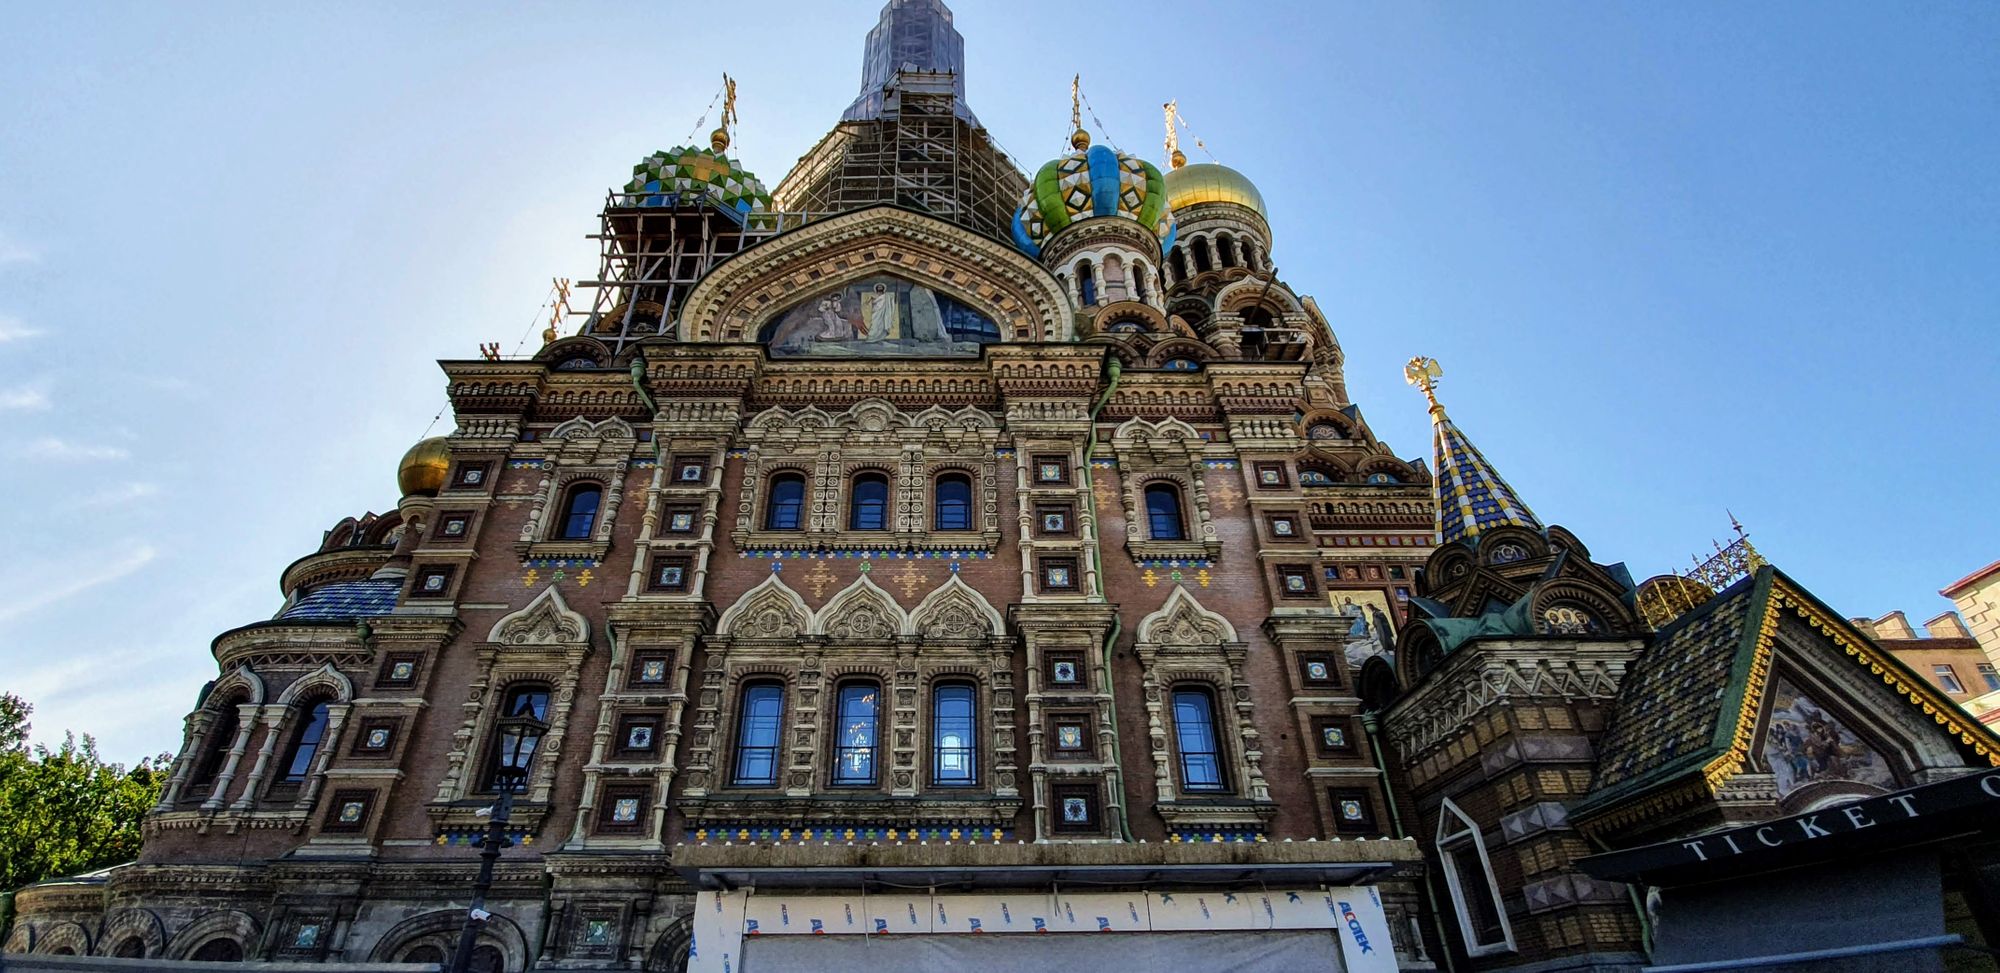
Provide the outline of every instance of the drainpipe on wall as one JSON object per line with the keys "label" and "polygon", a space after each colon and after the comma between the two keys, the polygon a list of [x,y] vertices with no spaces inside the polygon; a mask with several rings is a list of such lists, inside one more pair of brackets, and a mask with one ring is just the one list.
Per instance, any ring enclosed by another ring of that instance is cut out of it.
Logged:
{"label": "drainpipe on wall", "polygon": [[[1364,732],[1368,736],[1379,773],[1392,827],[1398,838],[1410,838],[1401,821],[1391,778],[1386,763],[1380,737],[1380,719],[1375,711],[1369,710],[1360,714]],[[1454,970],[1451,951],[1451,943],[1443,923],[1434,883],[1427,874],[1422,883],[1427,907],[1433,920],[1434,931],[1438,938],[1439,949],[1437,958],[1448,972]]]}
{"label": "drainpipe on wall", "polygon": [[[1084,451],[1080,481],[1084,493],[1093,507],[1088,523],[1088,537],[1093,563],[1096,594],[1102,601],[1104,597],[1103,565],[1098,535],[1091,462],[1097,442],[1097,418],[1117,388],[1122,372],[1122,362],[1107,352],[1106,367],[1107,385],[1091,409],[1086,447]],[[1113,765],[1118,768],[1116,778],[1119,830],[1122,840],[1129,843],[1135,840],[1129,825],[1128,792],[1124,783],[1124,771],[1116,700],[1114,697],[1109,710],[1112,735]],[[1116,612],[1102,649],[1107,692],[1110,688],[1110,676],[1115,646],[1122,633],[1122,620]]]}

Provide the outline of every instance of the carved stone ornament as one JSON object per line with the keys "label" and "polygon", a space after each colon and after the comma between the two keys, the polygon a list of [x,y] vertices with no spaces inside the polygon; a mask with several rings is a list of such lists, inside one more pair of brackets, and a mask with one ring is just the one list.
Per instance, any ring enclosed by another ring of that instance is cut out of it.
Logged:
{"label": "carved stone ornament", "polygon": [[524,608],[499,620],[490,632],[487,641],[512,646],[575,644],[586,641],[588,628],[585,618],[567,605],[556,586],[551,584]]}
{"label": "carved stone ornament", "polygon": [[740,597],[719,620],[717,626],[717,634],[752,639],[796,639],[808,631],[812,614],[800,596],[785,585],[775,573]]}
{"label": "carved stone ornament", "polygon": [[1232,625],[1223,617],[1204,608],[1184,587],[1176,586],[1162,607],[1142,620],[1139,628],[1141,641],[1161,645],[1213,645],[1238,641]]}
{"label": "carved stone ornament", "polygon": [[948,580],[930,593],[911,614],[915,634],[931,640],[977,640],[995,636],[1004,631],[1004,622],[998,611],[975,589],[968,585],[957,575],[952,575]]}
{"label": "carved stone ornament", "polygon": [[864,574],[830,600],[819,612],[815,627],[818,632],[832,638],[850,640],[892,640],[904,631],[907,621],[905,614],[888,593],[875,584]]}

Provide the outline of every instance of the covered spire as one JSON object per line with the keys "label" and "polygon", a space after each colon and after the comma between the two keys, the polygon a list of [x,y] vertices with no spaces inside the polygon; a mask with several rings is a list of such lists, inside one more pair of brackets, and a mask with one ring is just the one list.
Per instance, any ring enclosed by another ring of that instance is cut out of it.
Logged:
{"label": "covered spire", "polygon": [[1443,371],[1435,360],[1419,356],[1411,359],[1405,369],[1406,382],[1420,388],[1427,398],[1434,427],[1435,492],[1438,541],[1440,545],[1460,541],[1476,545],[1480,533],[1502,526],[1523,527],[1540,532],[1545,529],[1526,504],[1447,415],[1435,397],[1434,388]]}
{"label": "covered spire", "polygon": [[979,124],[966,102],[963,38],[953,26],[952,11],[940,0],[890,0],[883,6],[877,26],[868,33],[864,49],[862,92],[843,114],[843,121],[869,120],[882,117],[887,103],[887,92],[904,73],[949,75],[954,94],[954,114],[975,126]]}

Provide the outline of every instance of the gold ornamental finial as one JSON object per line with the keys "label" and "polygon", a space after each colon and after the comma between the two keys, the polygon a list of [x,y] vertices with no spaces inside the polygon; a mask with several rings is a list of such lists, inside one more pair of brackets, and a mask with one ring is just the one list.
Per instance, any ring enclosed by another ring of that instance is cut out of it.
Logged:
{"label": "gold ornamental finial", "polygon": [[1177,99],[1164,103],[1166,137],[1165,143],[1171,168],[1177,169],[1186,165],[1186,157],[1179,147],[1179,137],[1177,128],[1178,110]]}
{"label": "gold ornamental finial", "polygon": [[1415,356],[1409,360],[1405,367],[1405,379],[1408,384],[1418,387],[1426,395],[1433,419],[1442,417],[1444,411],[1437,399],[1434,391],[1437,381],[1442,375],[1442,369],[1436,360],[1422,356]]}
{"label": "gold ornamental finial", "polygon": [[559,327],[571,311],[567,303],[571,282],[568,278],[554,278],[552,282],[556,296],[551,306],[551,313],[548,323],[543,332],[544,346],[554,343],[560,336]]}
{"label": "gold ornamental finial", "polygon": [[1092,140],[1082,125],[1081,116],[1080,73],[1073,77],[1071,89],[1072,105],[1072,128],[1071,145],[1079,152],[1089,149]]}
{"label": "gold ornamental finial", "polygon": [[725,73],[723,77],[724,89],[724,104],[718,128],[711,133],[711,143],[714,151],[721,155],[731,145],[730,128],[737,121],[736,104],[736,82]]}

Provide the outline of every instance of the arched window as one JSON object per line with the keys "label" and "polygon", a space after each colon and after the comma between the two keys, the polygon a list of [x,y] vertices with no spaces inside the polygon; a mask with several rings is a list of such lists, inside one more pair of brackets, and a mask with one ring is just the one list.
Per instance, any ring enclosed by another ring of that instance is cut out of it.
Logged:
{"label": "arched window", "polygon": [[1213,269],[1213,262],[1208,241],[1204,239],[1190,240],[1190,242],[1196,274],[1205,273]]}
{"label": "arched window", "polygon": [[799,530],[802,526],[806,487],[805,478],[797,473],[788,472],[779,474],[770,480],[770,491],[766,507],[764,522],[765,530]]}
{"label": "arched window", "polygon": [[1175,280],[1185,280],[1188,275],[1188,263],[1185,250],[1177,245],[1171,252],[1169,261],[1172,275]]}
{"label": "arched window", "polygon": [[1447,798],[1442,804],[1436,840],[1440,858],[1468,954],[1478,956],[1508,951],[1514,948],[1510,927],[1496,887],[1478,824]]}
{"label": "arched window", "polygon": [[972,485],[969,476],[957,473],[947,473],[938,478],[935,485],[934,520],[935,530],[972,530]]}
{"label": "arched window", "polygon": [[528,772],[534,755],[548,727],[549,688],[541,683],[514,686],[507,691],[493,734],[493,750],[488,762],[487,791],[511,790],[521,792],[527,790]]}
{"label": "arched window", "polygon": [[188,781],[188,789],[184,794],[188,797],[207,796],[195,793],[197,788],[204,788],[214,783],[233,746],[240,729],[239,700],[238,700],[219,707],[206,737],[194,771]]}
{"label": "arched window", "polygon": [[326,733],[329,719],[329,705],[325,700],[312,705],[299,720],[295,727],[286,752],[283,781],[289,783],[303,782],[311,771],[312,765]]}
{"label": "arched window", "polygon": [[1190,686],[1174,690],[1172,700],[1182,786],[1187,791],[1221,791],[1225,789],[1217,731],[1213,696],[1206,688]]}
{"label": "arched window", "polygon": [[1217,248],[1221,266],[1225,268],[1234,268],[1237,264],[1233,238],[1227,235],[1221,235],[1216,238],[1215,244]]}
{"label": "arched window", "polygon": [[933,783],[946,786],[970,786],[976,782],[976,742],[975,691],[972,685],[963,682],[937,685],[933,691],[932,729],[933,733]]}
{"label": "arched window", "polygon": [[748,786],[770,786],[778,783],[778,755],[781,739],[781,724],[784,706],[784,690],[781,684],[774,682],[756,682],[744,687],[738,725],[737,749],[734,784]]}
{"label": "arched window", "polygon": [[603,488],[595,483],[580,483],[571,489],[567,496],[560,525],[559,540],[590,540],[595,526],[603,495]]}
{"label": "arched window", "polygon": [[1261,305],[1255,305],[1242,310],[1241,315],[1244,327],[1263,328],[1269,328],[1274,322],[1274,316],[1270,310]]}
{"label": "arched window", "polygon": [[407,964],[442,964],[446,958],[441,947],[433,945],[420,945],[406,951],[399,962]]}
{"label": "arched window", "polygon": [[886,477],[878,473],[864,473],[853,480],[849,514],[849,529],[877,531],[887,529],[887,511],[889,503],[889,483]]}
{"label": "arched window", "polygon": [[1134,261],[1132,278],[1134,292],[1138,300],[1145,303],[1150,301],[1149,290],[1147,282],[1151,272],[1147,265],[1142,262]]}
{"label": "arched window", "polygon": [[1097,291],[1095,275],[1091,261],[1083,260],[1077,263],[1076,270],[1082,304],[1086,306],[1094,306],[1097,302]]}
{"label": "arched window", "polygon": [[835,732],[836,746],[833,782],[837,785],[870,785],[876,782],[876,761],[880,691],[876,684],[856,682],[842,685],[839,690]]}
{"label": "arched window", "polygon": [[214,962],[240,962],[244,959],[242,946],[234,940],[217,938],[208,941],[199,946],[188,958],[192,960]]}
{"label": "arched window", "polygon": [[144,938],[140,936],[128,936],[118,944],[112,955],[119,958],[144,958],[146,954],[146,944]]}
{"label": "arched window", "polygon": [[1245,266],[1249,269],[1255,271],[1261,271],[1260,256],[1256,243],[1251,240],[1246,239],[1241,242]]}
{"label": "arched window", "polygon": [[1158,541],[1178,541],[1187,539],[1182,513],[1180,493],[1177,487],[1166,483],[1155,483],[1147,486],[1144,494],[1151,539]]}

